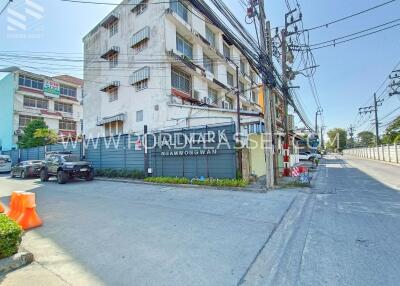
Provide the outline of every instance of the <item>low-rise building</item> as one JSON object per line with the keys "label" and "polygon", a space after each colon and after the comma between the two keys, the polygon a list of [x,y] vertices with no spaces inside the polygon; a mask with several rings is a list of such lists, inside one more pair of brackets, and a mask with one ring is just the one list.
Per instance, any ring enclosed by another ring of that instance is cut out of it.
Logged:
{"label": "low-rise building", "polygon": [[226,122],[237,122],[237,104],[236,85],[240,92],[239,102],[241,113],[242,130],[250,130],[249,126],[262,126],[262,110],[258,98],[259,78],[256,71],[244,54],[239,46],[214,23],[201,12],[189,1],[166,1],[151,5],[153,1],[125,0],[118,6],[84,37],[84,133],[94,136],[136,132],[142,132],[144,124],[153,130],[175,127],[188,127]]}
{"label": "low-rise building", "polygon": [[23,130],[32,119],[43,118],[48,127],[56,132],[60,135],[74,137],[81,132],[81,121],[83,114],[81,102],[82,94],[82,80],[78,78],[67,75],[63,75],[51,77],[18,69],[15,69],[0,80],[0,104],[1,108],[0,117],[0,145],[3,150],[9,150],[17,147],[18,138],[23,134]]}

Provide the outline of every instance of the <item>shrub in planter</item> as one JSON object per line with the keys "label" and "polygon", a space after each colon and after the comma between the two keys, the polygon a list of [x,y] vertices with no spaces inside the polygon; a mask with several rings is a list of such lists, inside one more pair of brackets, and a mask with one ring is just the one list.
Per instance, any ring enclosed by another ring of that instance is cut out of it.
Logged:
{"label": "shrub in planter", "polygon": [[21,242],[23,232],[21,228],[17,223],[10,219],[4,214],[0,214],[0,259],[5,258],[17,253],[19,246]]}

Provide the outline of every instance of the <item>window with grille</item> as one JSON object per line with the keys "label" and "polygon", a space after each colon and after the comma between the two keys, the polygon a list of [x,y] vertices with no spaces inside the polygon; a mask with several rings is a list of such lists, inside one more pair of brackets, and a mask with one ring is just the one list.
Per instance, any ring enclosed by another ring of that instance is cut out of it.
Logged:
{"label": "window with grille", "polygon": [[136,122],[140,122],[143,121],[143,110],[139,110],[141,111],[137,111],[136,114]]}
{"label": "window with grille", "polygon": [[31,121],[39,119],[38,117],[22,115],[19,115],[19,128],[22,129],[26,127]]}
{"label": "window with grille", "polygon": [[73,108],[72,104],[68,104],[59,102],[55,102],[54,105],[54,109],[55,111],[64,112],[72,114],[73,112]]}
{"label": "window with grille", "polygon": [[174,69],[172,71],[171,77],[171,81],[172,87],[179,90],[190,94],[191,92],[191,80],[190,76],[184,73]]}
{"label": "window with grille", "polygon": [[118,66],[118,54],[116,53],[108,57],[109,65],[110,68],[113,68]]}
{"label": "window with grille", "polygon": [[135,84],[136,91],[140,91],[148,88],[148,79],[147,79],[140,81],[136,83]]}
{"label": "window with grille", "polygon": [[76,131],[76,122],[72,121],[60,120],[59,123],[59,129],[61,130]]}
{"label": "window with grille", "polygon": [[211,45],[215,47],[216,46],[216,42],[215,38],[216,38],[214,33],[207,25],[206,27],[206,38]]}
{"label": "window with grille", "polygon": [[209,57],[207,55],[203,54],[203,65],[206,70],[212,73],[214,73],[214,65],[213,60]]}
{"label": "window with grille", "polygon": [[180,1],[178,1],[174,0],[170,2],[170,8],[186,22],[188,22],[188,11],[185,5]]}
{"label": "window with grille", "polygon": [[114,89],[110,89],[108,92],[108,96],[109,102],[112,102],[118,100],[118,88],[112,88]]}
{"label": "window with grille", "polygon": [[245,74],[246,70],[245,69],[245,62],[242,60],[240,60],[240,72],[243,74]]}
{"label": "window with grille", "polygon": [[230,59],[231,55],[230,54],[230,48],[225,42],[223,45],[223,53],[224,57]]}
{"label": "window with grille", "polygon": [[123,122],[121,121],[115,121],[107,123],[104,125],[105,135],[106,136],[114,136],[119,134],[123,134]]}
{"label": "window with grille", "polygon": [[229,72],[227,72],[227,84],[232,87],[234,86],[234,78],[233,74],[232,74]]}
{"label": "window with grille", "polygon": [[39,79],[37,79],[27,76],[23,75],[19,75],[19,86],[22,86],[34,89],[43,90],[43,85],[44,81]]}
{"label": "window with grille", "polygon": [[148,47],[148,40],[143,40],[145,41],[142,41],[138,44],[133,47],[134,53],[137,54],[144,50]]}
{"label": "window with grille", "polygon": [[118,21],[115,21],[108,26],[109,32],[110,37],[111,37],[118,33]]}
{"label": "window with grille", "polygon": [[143,1],[140,5],[139,3],[132,12],[134,12],[137,14],[135,15],[139,15],[143,13],[145,13],[143,12],[147,9],[148,5],[148,0],[145,0],[147,1]]}
{"label": "window with grille", "polygon": [[24,107],[37,108],[44,109],[48,109],[48,100],[35,98],[31,97],[29,97],[25,96],[23,102]]}
{"label": "window with grille", "polygon": [[210,103],[216,105],[218,101],[218,94],[217,90],[210,88],[208,88],[208,98],[210,99]]}
{"label": "window with grille", "polygon": [[183,54],[185,56],[191,59],[193,58],[193,45],[181,36],[182,35],[176,34],[176,46],[177,50]]}
{"label": "window with grille", "polygon": [[60,94],[64,96],[75,97],[76,97],[77,93],[77,88],[64,85],[60,85]]}
{"label": "window with grille", "polygon": [[242,96],[244,96],[245,86],[243,82],[239,82],[239,92],[240,92]]}

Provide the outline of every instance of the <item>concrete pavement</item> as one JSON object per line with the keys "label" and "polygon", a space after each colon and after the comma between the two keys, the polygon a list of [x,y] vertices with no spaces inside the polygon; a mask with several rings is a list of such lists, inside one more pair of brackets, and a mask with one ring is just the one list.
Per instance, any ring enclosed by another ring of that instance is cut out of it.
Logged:
{"label": "concrete pavement", "polygon": [[275,191],[268,193],[258,193],[212,190],[193,189],[97,181],[89,182],[74,182],[64,185],[59,185],[54,182],[42,183],[37,180],[26,180],[12,179],[2,176],[0,180],[1,202],[6,203],[11,192],[17,190],[30,190],[36,192],[38,211],[44,222],[44,226],[27,232],[23,239],[23,247],[34,253],[36,262],[27,268],[16,271],[2,278],[1,283],[5,285],[26,285],[29,276],[30,285],[226,285],[236,285],[250,266],[258,253],[264,246],[296,198],[300,193],[293,190]]}

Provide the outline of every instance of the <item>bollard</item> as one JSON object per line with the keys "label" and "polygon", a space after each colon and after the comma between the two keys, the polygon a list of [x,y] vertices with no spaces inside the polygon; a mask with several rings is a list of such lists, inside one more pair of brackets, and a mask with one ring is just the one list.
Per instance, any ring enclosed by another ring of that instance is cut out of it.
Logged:
{"label": "bollard", "polygon": [[42,221],[36,211],[35,193],[29,192],[25,192],[21,194],[21,199],[23,207],[23,211],[22,213],[17,220],[17,223],[25,230],[37,227],[42,225]]}
{"label": "bollard", "polygon": [[4,207],[0,201],[0,213],[3,213],[5,211]]}
{"label": "bollard", "polygon": [[16,221],[21,214],[22,214],[23,208],[21,197],[23,192],[21,191],[14,191],[11,196],[9,207],[9,210],[7,214],[8,217],[13,220]]}

